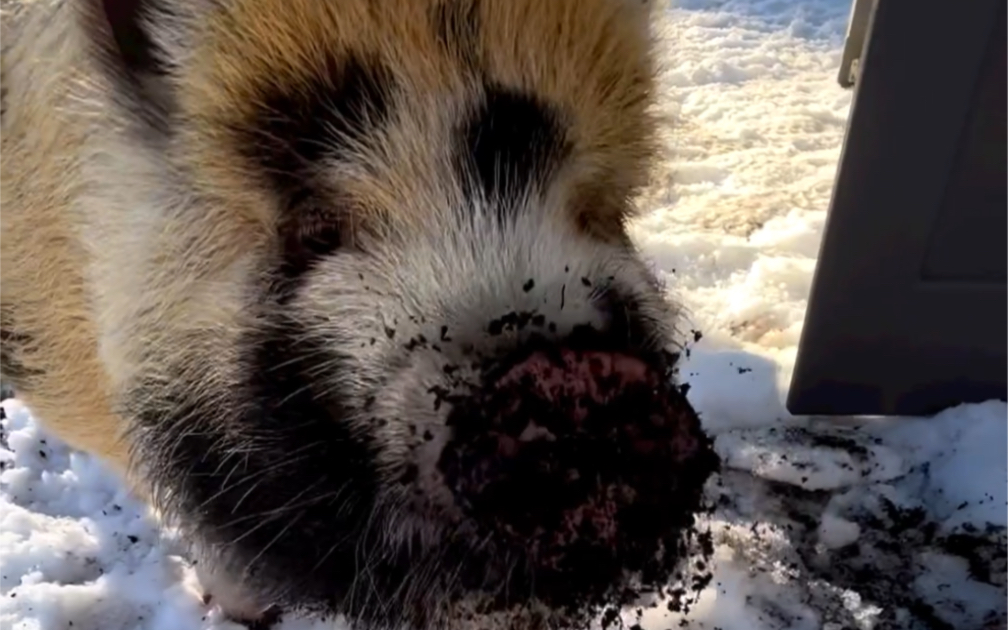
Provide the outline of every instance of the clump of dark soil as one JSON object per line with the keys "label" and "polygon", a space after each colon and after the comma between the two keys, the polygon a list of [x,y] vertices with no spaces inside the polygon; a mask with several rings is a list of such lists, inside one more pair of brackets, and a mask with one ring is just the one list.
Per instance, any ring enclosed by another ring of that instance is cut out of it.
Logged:
{"label": "clump of dark soil", "polygon": [[[449,421],[456,434],[443,451],[439,466],[458,503],[486,537],[517,563],[508,583],[488,606],[488,611],[532,599],[566,615],[564,623],[569,627],[638,600],[643,592],[664,595],[696,538],[696,515],[703,510],[704,484],[720,463],[693,407],[664,371],[624,361],[625,369],[595,365],[595,357],[551,355],[546,377],[542,368],[501,382],[455,408]],[[563,386],[565,376],[574,386]],[[709,554],[709,541],[701,549]]]}

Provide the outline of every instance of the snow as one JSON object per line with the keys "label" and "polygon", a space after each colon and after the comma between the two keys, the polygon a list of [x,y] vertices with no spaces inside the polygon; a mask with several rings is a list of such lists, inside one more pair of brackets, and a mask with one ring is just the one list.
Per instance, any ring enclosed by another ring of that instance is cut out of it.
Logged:
{"label": "snow", "polygon": [[[1005,528],[1008,523],[1008,408],[1001,402],[959,406],[927,419],[795,418],[783,408],[851,97],[835,83],[849,6],[845,0],[678,0],[665,19],[664,111],[673,123],[667,137],[669,156],[642,202],[646,212],[633,227],[634,238],[687,310],[688,327],[702,332],[681,369],[690,394],[725,463],[710,488],[718,508],[702,522],[714,535],[713,579],[687,614],[669,612],[663,604],[625,615],[648,630],[675,627],[735,630],[929,628],[1004,628],[1005,611]],[[69,450],[44,432],[18,400],[6,400],[0,459],[0,624],[5,630],[238,629],[199,604],[193,569],[181,558],[176,542],[98,461]],[[333,629],[332,623],[289,618],[277,625],[279,630]]]}

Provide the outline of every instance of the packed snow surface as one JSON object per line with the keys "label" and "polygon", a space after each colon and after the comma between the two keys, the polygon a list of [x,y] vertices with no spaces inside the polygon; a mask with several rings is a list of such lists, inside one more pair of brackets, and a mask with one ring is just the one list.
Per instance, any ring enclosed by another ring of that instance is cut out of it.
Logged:
{"label": "packed snow surface", "polygon": [[[688,311],[687,327],[703,332],[681,370],[690,394],[725,463],[710,487],[719,507],[703,524],[714,536],[713,579],[688,613],[670,612],[664,604],[626,612],[626,621],[649,630],[679,627],[736,630],[923,628],[964,630],[1005,627],[1005,552],[1008,410],[1003,402],[960,406],[932,418],[895,420],[794,418],[781,405],[793,362],[851,98],[835,81],[850,3],[840,0],[679,0],[664,18],[663,108],[669,119],[668,158],[643,201],[646,213],[633,227],[634,237]],[[193,572],[172,538],[98,461],[69,450],[44,432],[17,400],[6,400],[0,460],[0,626],[5,630],[238,629],[201,605]],[[340,628],[339,623],[285,618],[277,630]]]}

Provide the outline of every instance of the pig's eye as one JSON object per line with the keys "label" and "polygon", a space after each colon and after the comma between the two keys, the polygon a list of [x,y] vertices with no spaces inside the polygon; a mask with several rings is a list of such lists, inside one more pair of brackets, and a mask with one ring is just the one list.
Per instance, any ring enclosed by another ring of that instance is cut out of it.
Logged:
{"label": "pig's eye", "polygon": [[319,258],[333,253],[343,245],[343,238],[340,219],[336,211],[321,204],[305,203],[290,211],[286,220],[280,227],[283,252],[283,265],[286,276],[297,276],[309,270]]}
{"label": "pig's eye", "polygon": [[342,245],[341,232],[337,217],[333,216],[333,214],[312,206],[300,212],[301,216],[299,221],[298,232],[299,245],[308,255],[323,256],[332,253]]}

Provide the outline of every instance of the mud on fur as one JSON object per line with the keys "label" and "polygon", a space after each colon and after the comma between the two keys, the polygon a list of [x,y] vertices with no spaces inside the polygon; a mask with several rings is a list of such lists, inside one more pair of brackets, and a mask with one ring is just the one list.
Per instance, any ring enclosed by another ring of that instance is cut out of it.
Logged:
{"label": "mud on fur", "polygon": [[[491,591],[500,608],[567,594],[521,588],[520,566],[544,571],[538,556],[473,504],[479,490],[451,480],[471,478],[487,460],[446,463],[475,434],[492,429],[474,404],[497,390],[501,374],[528,369],[532,350],[593,353],[622,376],[665,373],[675,341],[676,309],[631,244],[625,229],[657,148],[650,4],[636,0],[197,0],[3,1],[0,297],[4,376],[50,432],[117,467],[143,497],[187,533],[211,600],[236,617],[258,618],[269,607],[340,614],[378,629],[406,623],[423,628],[463,623],[472,601]],[[651,426],[651,415],[621,406],[647,398],[628,391],[601,404],[592,417],[628,416],[535,445],[548,461],[615,430],[622,443]],[[706,464],[671,490],[616,459],[580,462],[578,468],[607,474],[627,497],[615,504],[654,505],[701,480]],[[653,403],[678,410],[668,421],[688,432],[696,448],[658,448],[650,462],[704,461],[706,443],[686,402],[658,391]],[[617,589],[625,568],[618,556],[610,571],[577,588],[572,598]],[[594,549],[620,521],[609,513],[585,533]],[[575,412],[547,396],[535,416],[569,420]],[[598,380],[568,364],[560,378],[590,389]],[[557,558],[571,555],[554,539]]]}

